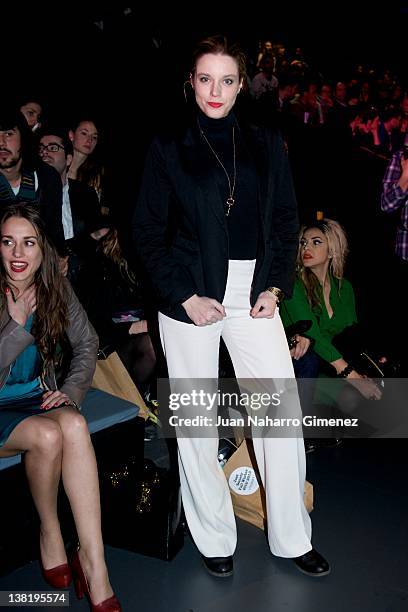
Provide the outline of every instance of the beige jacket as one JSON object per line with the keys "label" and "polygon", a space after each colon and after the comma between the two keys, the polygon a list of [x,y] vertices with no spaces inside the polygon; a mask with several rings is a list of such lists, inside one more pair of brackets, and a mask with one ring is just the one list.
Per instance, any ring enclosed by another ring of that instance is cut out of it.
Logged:
{"label": "beige jacket", "polygon": [[[67,293],[69,323],[66,332],[73,353],[68,372],[60,388],[69,398],[79,405],[82,401],[92,381],[96,364],[98,344],[98,338],[95,331],[89,321],[85,312],[68,281],[65,281]],[[6,307],[0,313],[0,389],[3,387],[9,375],[13,362],[23,350],[34,342],[34,337],[19,324],[10,318]],[[56,373],[52,365],[43,370],[41,377],[46,389],[57,390]]]}

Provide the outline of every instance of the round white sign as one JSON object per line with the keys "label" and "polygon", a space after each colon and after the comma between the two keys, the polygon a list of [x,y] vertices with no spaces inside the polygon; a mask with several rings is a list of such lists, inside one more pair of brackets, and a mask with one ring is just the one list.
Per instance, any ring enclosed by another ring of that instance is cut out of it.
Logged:
{"label": "round white sign", "polygon": [[248,466],[242,466],[235,469],[231,474],[229,478],[229,486],[233,492],[239,495],[250,495],[254,493],[258,490],[259,486],[254,469]]}

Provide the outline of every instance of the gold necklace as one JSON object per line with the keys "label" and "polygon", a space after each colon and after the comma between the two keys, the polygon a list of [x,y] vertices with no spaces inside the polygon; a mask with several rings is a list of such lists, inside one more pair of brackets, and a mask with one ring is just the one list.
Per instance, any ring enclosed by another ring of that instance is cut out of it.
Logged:
{"label": "gold necklace", "polygon": [[202,129],[200,123],[199,125],[200,132],[205,141],[214,155],[216,159],[222,168],[227,178],[229,190],[229,196],[226,201],[227,208],[226,209],[225,215],[229,216],[230,211],[231,207],[235,204],[234,194],[236,185],[236,158],[235,135],[235,126],[232,127],[233,154],[233,174],[232,183],[229,175],[225,167],[214,149],[210,143]]}

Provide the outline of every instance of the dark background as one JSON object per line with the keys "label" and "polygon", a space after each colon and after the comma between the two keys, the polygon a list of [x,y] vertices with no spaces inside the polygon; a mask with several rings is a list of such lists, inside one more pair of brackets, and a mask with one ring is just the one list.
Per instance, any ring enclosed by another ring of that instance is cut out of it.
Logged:
{"label": "dark background", "polygon": [[[309,4],[305,6],[288,5],[285,9],[269,3],[248,3],[245,10],[237,3],[166,3],[164,8],[158,3],[127,4],[119,2],[70,4],[60,2],[46,8],[45,4],[1,9],[2,89],[9,96],[37,95],[45,104],[45,114],[66,122],[79,110],[99,120],[102,136],[100,149],[111,176],[114,193],[114,209],[122,225],[127,227],[135,204],[146,148],[152,136],[163,124],[171,125],[176,115],[184,114],[183,84],[190,71],[189,60],[195,41],[208,34],[222,33],[239,40],[249,57],[257,57],[259,39],[271,38],[273,42],[282,42],[291,53],[299,45],[311,64],[325,78],[334,82],[348,77],[353,66],[361,62],[380,69],[388,67],[397,73],[407,88],[408,7],[397,3],[382,3],[378,8],[341,3]],[[348,216],[354,204],[348,197],[343,213]],[[376,181],[370,180],[377,191],[383,171],[381,166]],[[314,208],[321,208],[320,203],[310,200]],[[335,187],[350,181],[344,177]],[[299,190],[299,204],[304,204]],[[371,199],[365,193],[364,202]]]}
{"label": "dark background", "polygon": [[331,3],[319,7],[315,2],[298,8],[295,3],[287,8],[267,8],[267,3],[248,3],[245,11],[236,2],[230,6],[219,3],[166,3],[164,8],[158,4],[84,3],[81,7],[59,2],[48,8],[41,4],[26,8],[2,9],[2,72],[8,88],[17,93],[35,92],[47,99],[50,107],[72,110],[76,106],[91,106],[103,114],[107,123],[112,123],[116,114],[135,123],[145,123],[145,117],[153,117],[156,109],[166,105],[181,88],[184,80],[188,75],[190,50],[196,39],[208,34],[224,33],[238,39],[249,54],[255,56],[259,39],[272,38],[273,42],[283,42],[289,51],[300,45],[313,65],[327,78],[346,78],[351,66],[361,62],[380,67],[388,66],[405,76],[406,70],[408,19],[408,5],[402,6],[398,3],[381,3],[379,8]]}

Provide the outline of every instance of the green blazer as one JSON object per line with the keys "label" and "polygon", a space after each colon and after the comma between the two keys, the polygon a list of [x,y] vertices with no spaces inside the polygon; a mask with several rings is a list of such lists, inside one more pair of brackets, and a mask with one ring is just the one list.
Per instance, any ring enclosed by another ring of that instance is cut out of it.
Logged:
{"label": "green blazer", "polygon": [[305,288],[301,280],[297,277],[295,284],[292,298],[284,301],[280,308],[280,314],[285,327],[295,323],[299,320],[312,320],[312,325],[305,335],[315,341],[313,349],[324,361],[331,362],[342,357],[338,350],[332,344],[333,337],[357,321],[354,292],[351,283],[344,279],[340,283],[337,279],[331,278],[330,302],[333,312],[332,318],[329,317],[324,301],[322,292],[319,307],[311,308],[307,299]]}

